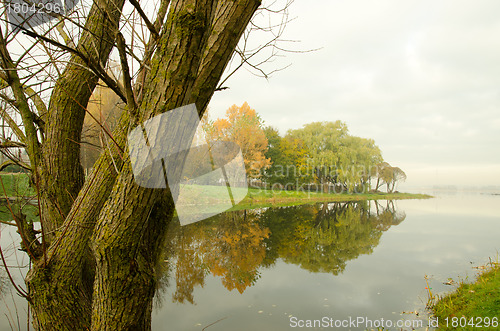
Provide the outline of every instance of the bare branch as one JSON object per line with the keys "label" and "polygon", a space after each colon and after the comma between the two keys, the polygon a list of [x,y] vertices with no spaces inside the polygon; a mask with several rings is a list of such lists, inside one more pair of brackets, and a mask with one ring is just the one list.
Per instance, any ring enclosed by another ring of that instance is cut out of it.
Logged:
{"label": "bare branch", "polygon": [[117,42],[117,46],[119,53],[120,58],[124,84],[128,108],[129,111],[133,117],[136,125],[139,121],[136,103],[135,101],[131,83],[131,78],[129,70],[128,62],[126,56],[125,44],[125,40],[122,34],[119,31],[116,38]]}
{"label": "bare branch", "polygon": [[64,50],[76,55],[81,58],[94,74],[100,78],[110,88],[125,102],[127,101],[126,97],[116,81],[112,78],[100,64],[98,61],[91,57],[88,57],[78,50],[62,44],[57,41],[51,39],[21,27],[24,33],[29,36],[33,38],[37,38],[47,42]]}
{"label": "bare branch", "polygon": [[18,125],[12,118],[8,113],[5,108],[1,108],[0,111],[0,117],[2,117],[7,123],[10,128],[21,142],[25,144],[27,140],[25,135]]}
{"label": "bare branch", "polygon": [[31,171],[31,168],[27,165],[26,164],[21,162],[17,162],[14,160],[6,160],[8,161],[4,161],[1,165],[0,163],[0,171],[2,171],[6,168],[11,165],[16,165],[21,167],[24,169]]}
{"label": "bare branch", "polygon": [[[8,114],[6,109],[2,108],[0,111],[0,115],[7,123],[19,140],[27,145],[27,140],[26,136],[9,114]],[[25,110],[24,108],[25,117],[28,112],[30,114],[29,116],[31,117],[31,111],[28,106],[26,100]],[[6,45],[1,43],[3,40],[3,36],[0,37],[0,51],[2,58],[4,55],[1,48]],[[8,78],[7,74],[4,81],[8,84],[9,80],[9,76]],[[14,71],[9,70],[8,72],[12,75]],[[31,125],[33,125],[33,120],[31,119]],[[34,125],[32,130],[35,130]],[[0,76],[0,78],[5,78],[3,77]],[[18,81],[19,83],[19,76]],[[36,136],[36,130],[35,133]],[[1,35],[1,30],[0,34]],[[19,90],[18,93],[19,95]]]}
{"label": "bare branch", "polygon": [[136,1],[138,0],[130,0],[128,1],[132,4],[139,14],[144,21],[147,27],[151,33],[153,37],[157,40],[159,39],[159,34],[157,30],[154,25],[150,22],[148,18],[140,6],[140,4]]}
{"label": "bare branch", "polygon": [[[249,25],[233,55],[231,62],[228,67],[228,72],[220,82],[217,89],[218,91],[222,90],[225,83],[240,69],[244,68],[254,75],[268,79],[274,73],[284,70],[292,64],[288,64],[278,67],[275,66],[270,70],[266,68],[266,64],[271,64],[276,58],[281,57],[283,53],[305,53],[314,51],[318,49],[302,50],[296,50],[284,46],[284,44],[298,42],[294,40],[282,39],[287,25],[294,19],[289,17],[289,8],[292,4],[294,0],[288,0],[280,7],[276,9],[273,8],[279,1],[275,1],[263,7],[259,8]],[[266,42],[255,45],[255,41],[252,38],[254,34],[265,34],[269,36]],[[260,24],[256,21],[267,18],[267,23]]]}
{"label": "bare branch", "polygon": [[[24,148],[27,146],[23,143],[22,143],[6,139],[2,142],[0,144],[0,149],[9,148]],[[1,168],[0,171],[2,170]]]}
{"label": "bare branch", "polygon": [[76,46],[73,41],[68,35],[64,29],[64,19],[61,19],[59,23],[56,26],[56,28],[62,37],[65,43],[70,47],[74,49],[76,48]]}

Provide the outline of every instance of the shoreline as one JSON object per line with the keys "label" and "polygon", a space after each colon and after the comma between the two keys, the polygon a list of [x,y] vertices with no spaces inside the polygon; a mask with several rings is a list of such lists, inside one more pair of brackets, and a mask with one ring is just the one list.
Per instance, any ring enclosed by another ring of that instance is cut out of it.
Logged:
{"label": "shoreline", "polygon": [[456,330],[459,326],[461,330],[494,329],[500,327],[500,263],[490,261],[486,266],[476,267],[481,270],[476,279],[471,283],[467,283],[461,282],[455,290],[439,298],[430,308],[431,313],[439,320],[440,330]]}
{"label": "shoreline", "polygon": [[372,200],[393,200],[416,199],[429,199],[434,197],[426,194],[402,193],[386,193],[382,192],[372,193],[356,193],[352,194],[342,193],[324,193],[297,191],[275,191],[260,189],[249,188],[247,196],[239,203],[229,210],[252,209],[270,207],[279,207],[303,205],[325,202],[356,202]]}

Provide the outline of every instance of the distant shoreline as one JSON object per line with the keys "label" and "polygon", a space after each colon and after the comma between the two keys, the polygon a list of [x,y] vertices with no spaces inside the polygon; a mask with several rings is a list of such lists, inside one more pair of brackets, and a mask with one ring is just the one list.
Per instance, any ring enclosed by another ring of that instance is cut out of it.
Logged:
{"label": "distant shoreline", "polygon": [[355,202],[371,200],[392,200],[415,199],[426,199],[433,198],[433,196],[425,194],[401,193],[383,193],[385,192],[352,194],[342,193],[326,193],[298,191],[276,191],[250,188],[247,196],[238,204],[230,210],[234,210],[251,209],[268,207],[291,206],[301,205],[324,202]]}

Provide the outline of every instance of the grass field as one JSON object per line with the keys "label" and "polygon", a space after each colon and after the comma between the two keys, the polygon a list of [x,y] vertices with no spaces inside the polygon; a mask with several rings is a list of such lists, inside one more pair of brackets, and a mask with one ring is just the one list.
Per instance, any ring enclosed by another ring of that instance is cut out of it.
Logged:
{"label": "grass field", "polygon": [[[235,201],[241,201],[229,210],[237,210],[258,208],[276,206],[290,206],[321,202],[341,202],[371,200],[423,199],[432,197],[428,195],[404,193],[365,193],[357,194],[335,193],[327,193],[300,191],[271,190],[256,188],[245,189],[236,187],[230,189]],[[182,199],[178,201],[177,207],[184,205],[188,207],[197,206],[205,210],[216,209],[222,205],[230,202],[227,187],[221,186],[185,185],[181,191]]]}

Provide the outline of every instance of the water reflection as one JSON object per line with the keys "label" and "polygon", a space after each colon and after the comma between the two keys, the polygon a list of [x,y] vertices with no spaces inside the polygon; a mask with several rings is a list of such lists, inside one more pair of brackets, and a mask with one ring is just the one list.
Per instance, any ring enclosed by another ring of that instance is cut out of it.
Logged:
{"label": "water reflection", "polygon": [[266,211],[263,216],[264,224],[270,228],[272,234],[267,242],[268,250],[267,265],[271,265],[279,258],[286,262],[298,265],[302,268],[314,272],[330,273],[336,275],[342,272],[345,268],[347,261],[357,258],[360,254],[370,254],[374,247],[378,245],[382,232],[387,230],[391,225],[399,224],[406,216],[402,213],[396,213],[393,202],[389,202],[383,207],[377,203],[373,206],[365,201],[364,203],[338,203],[298,207],[274,209]]}
{"label": "water reflection", "polygon": [[204,286],[205,277],[209,274],[219,277],[224,287],[229,290],[235,289],[242,293],[259,279],[259,269],[273,266],[280,259],[287,263],[297,265],[306,270],[337,275],[345,269],[347,262],[363,254],[370,254],[379,243],[382,233],[405,219],[405,214],[396,211],[392,200],[381,204],[377,202],[336,203],[249,210],[228,212],[201,222],[181,227],[175,221],[170,231],[160,278],[160,293],[165,293],[168,287],[173,291],[172,301],[182,303],[195,303],[193,292],[197,286]]}

